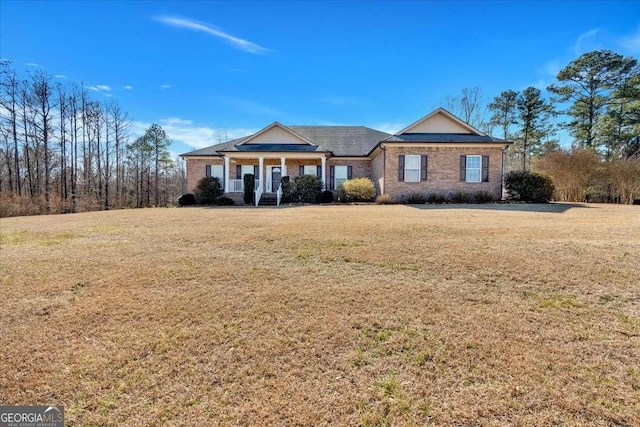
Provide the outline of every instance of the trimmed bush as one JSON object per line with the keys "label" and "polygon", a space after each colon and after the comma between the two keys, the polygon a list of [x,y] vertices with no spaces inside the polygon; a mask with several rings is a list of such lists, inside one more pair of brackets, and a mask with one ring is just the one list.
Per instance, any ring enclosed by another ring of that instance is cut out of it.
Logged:
{"label": "trimmed bush", "polygon": [[290,203],[292,199],[293,185],[291,181],[289,176],[282,176],[281,179],[281,184],[282,192],[281,203]]}
{"label": "trimmed bush", "polygon": [[213,204],[216,198],[223,194],[223,191],[220,182],[219,178],[215,177],[204,177],[199,180],[195,190],[195,199],[198,205],[209,205]]}
{"label": "trimmed bush", "polygon": [[231,198],[224,196],[220,196],[215,199],[214,204],[218,206],[230,206],[235,205],[235,203]]}
{"label": "trimmed bush", "polygon": [[423,204],[426,202],[427,198],[424,193],[416,192],[412,192],[414,193],[409,193],[406,198],[406,203],[409,204]]}
{"label": "trimmed bush", "polygon": [[255,179],[254,174],[246,174],[243,176],[244,186],[244,203],[248,205],[254,204]]}
{"label": "trimmed bush", "polygon": [[492,203],[498,200],[494,193],[491,192],[486,190],[480,190],[474,193],[473,194],[473,199],[475,203],[479,203],[481,204],[488,203]]}
{"label": "trimmed bush", "polygon": [[194,194],[190,193],[186,193],[179,197],[178,202],[179,206],[188,206],[195,205],[196,201],[196,198]]}
{"label": "trimmed bush", "polygon": [[390,195],[388,194],[381,194],[383,195],[379,195],[376,199],[376,204],[382,205],[387,204],[394,204],[394,203]]}
{"label": "trimmed bush", "polygon": [[552,199],[555,188],[551,178],[545,175],[526,171],[513,171],[505,174],[505,187],[509,199],[513,200],[540,203],[544,203],[548,202]]}
{"label": "trimmed bush", "polygon": [[447,202],[447,198],[443,193],[437,192],[432,192],[434,193],[429,193],[426,198],[426,202],[428,203],[437,204],[442,204]]}
{"label": "trimmed bush", "polygon": [[456,190],[458,191],[450,192],[448,196],[448,200],[453,203],[473,203],[474,201],[474,197],[470,194],[462,190]]}
{"label": "trimmed bush", "polygon": [[320,198],[320,203],[332,203],[334,200],[333,192],[329,191],[330,190],[326,190],[322,192]]}
{"label": "trimmed bush", "polygon": [[322,190],[322,182],[316,175],[304,175],[295,178],[295,195],[294,199],[304,203],[317,203],[320,198]]}
{"label": "trimmed bush", "polygon": [[375,188],[373,182],[368,178],[356,178],[345,181],[341,186],[344,193],[345,201],[352,202],[369,202],[375,197]]}

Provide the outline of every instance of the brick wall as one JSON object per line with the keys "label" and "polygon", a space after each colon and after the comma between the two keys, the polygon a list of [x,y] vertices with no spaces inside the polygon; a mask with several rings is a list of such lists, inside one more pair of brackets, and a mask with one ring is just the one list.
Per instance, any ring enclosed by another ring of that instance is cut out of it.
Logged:
{"label": "brick wall", "polygon": [[[502,153],[501,148],[485,147],[406,147],[386,146],[386,155],[384,193],[391,195],[394,199],[401,200],[408,194],[419,192],[419,193],[438,192],[445,193],[463,190],[469,194],[480,190],[485,190],[494,194],[497,198],[501,198],[501,175]],[[472,183],[460,182],[459,178],[460,170],[460,155],[489,155],[489,182]],[[427,181],[412,183],[398,181],[398,155],[428,155],[428,162]]]}
{"label": "brick wall", "polygon": [[376,190],[376,194],[379,195],[384,192],[384,161],[385,155],[384,151],[379,151],[375,157],[371,161],[371,178],[374,184]]}
{"label": "brick wall", "polygon": [[186,160],[186,164],[187,178],[186,187],[188,192],[193,192],[199,180],[206,176],[206,165],[223,165],[224,163],[222,158],[190,158]]}

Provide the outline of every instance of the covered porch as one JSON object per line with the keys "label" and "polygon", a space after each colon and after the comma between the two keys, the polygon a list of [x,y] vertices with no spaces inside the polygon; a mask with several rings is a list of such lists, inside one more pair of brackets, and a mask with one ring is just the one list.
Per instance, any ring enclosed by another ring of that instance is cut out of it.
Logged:
{"label": "covered porch", "polygon": [[267,155],[263,153],[234,153],[226,152],[224,156],[224,185],[225,193],[239,193],[244,192],[244,175],[253,174],[255,178],[255,188],[256,194],[271,193],[276,193],[280,187],[282,177],[287,176],[294,178],[301,175],[308,174],[317,175],[324,184],[327,178],[327,153],[271,153]]}

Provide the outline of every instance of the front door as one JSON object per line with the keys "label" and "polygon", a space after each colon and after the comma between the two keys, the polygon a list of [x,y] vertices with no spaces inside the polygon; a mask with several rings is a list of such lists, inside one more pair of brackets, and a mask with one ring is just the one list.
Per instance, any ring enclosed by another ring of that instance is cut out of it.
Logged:
{"label": "front door", "polygon": [[281,168],[279,167],[272,167],[271,170],[271,192],[277,192],[279,185],[280,187],[281,177]]}

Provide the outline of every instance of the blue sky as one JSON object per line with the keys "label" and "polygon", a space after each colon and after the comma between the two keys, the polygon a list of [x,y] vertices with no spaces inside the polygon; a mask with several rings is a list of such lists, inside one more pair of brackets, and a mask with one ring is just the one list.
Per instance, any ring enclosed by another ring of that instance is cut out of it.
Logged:
{"label": "blue sky", "polygon": [[132,118],[134,135],[152,123],[160,123],[174,141],[170,151],[180,153],[216,143],[224,135],[232,139],[260,129],[276,120],[284,124],[314,125],[331,124],[364,125],[386,131],[397,131],[441,105],[444,97],[458,95],[463,88],[479,86],[487,101],[505,89],[521,90],[528,86],[545,87],[553,81],[558,70],[583,53],[595,49],[610,49],[625,55],[640,56],[640,2],[629,1],[577,2],[526,1],[468,2],[311,2],[108,1],[51,1],[43,2],[3,0],[0,4],[0,57],[12,60],[17,71],[44,69],[56,80],[82,82],[97,100],[116,98]]}

